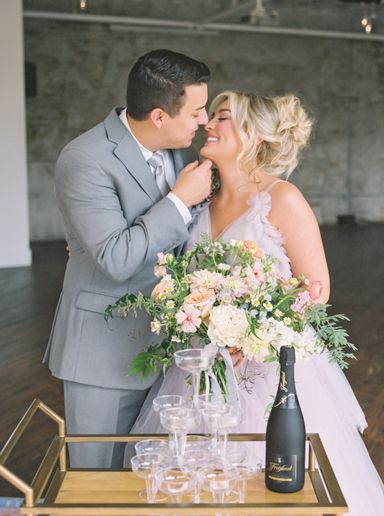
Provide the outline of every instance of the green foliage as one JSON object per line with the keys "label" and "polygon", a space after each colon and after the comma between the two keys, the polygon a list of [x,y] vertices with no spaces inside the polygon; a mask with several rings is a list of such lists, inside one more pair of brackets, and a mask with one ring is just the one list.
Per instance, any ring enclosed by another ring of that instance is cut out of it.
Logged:
{"label": "green foliage", "polygon": [[[313,340],[316,345],[316,352],[320,350],[329,352],[330,360],[344,368],[348,367],[348,360],[354,358],[355,346],[349,342],[347,331],[339,324],[349,319],[343,315],[329,315],[327,311],[330,306],[310,303],[300,311],[294,305],[301,293],[306,293],[304,277],[285,280],[278,273],[276,259],[270,255],[261,253],[240,241],[225,242],[219,241],[212,241],[205,235],[201,242],[181,256],[166,255],[160,254],[157,267],[161,267],[159,282],[151,296],[145,296],[141,293],[124,295],[114,304],[108,306],[105,311],[106,320],[117,313],[125,318],[129,313],[136,317],[141,310],[151,316],[151,330],[159,336],[160,343],[153,343],[131,361],[130,375],[140,374],[145,378],[161,369],[165,372],[172,364],[174,352],[178,349],[187,348],[192,345],[191,337],[197,337],[202,347],[210,342],[208,334],[208,319],[204,319],[201,312],[200,322],[192,332],[184,331],[177,316],[185,310],[185,301],[191,292],[191,278],[197,272],[221,278],[227,289],[233,293],[230,303],[236,308],[244,311],[248,322],[248,338],[251,334],[257,338],[266,322],[283,325],[284,332],[287,328],[295,334],[302,334],[309,324],[313,327],[317,335]],[[235,293],[236,287],[227,287],[232,281],[234,285],[239,278],[244,281],[251,275],[254,279],[260,271],[264,279],[255,282],[251,290],[246,295]],[[228,394],[225,379],[225,362],[216,359],[213,370],[224,394]],[[263,362],[277,362],[279,346],[272,342],[263,356]],[[216,288],[214,307],[224,304]]]}
{"label": "green foliage", "polygon": [[343,369],[348,368],[348,360],[356,358],[353,352],[357,350],[356,346],[348,340],[349,335],[345,329],[337,324],[341,321],[349,321],[348,317],[342,314],[328,315],[326,310],[331,306],[324,304],[313,304],[306,312],[307,322],[315,328],[318,335],[331,357],[331,361],[336,363]]}

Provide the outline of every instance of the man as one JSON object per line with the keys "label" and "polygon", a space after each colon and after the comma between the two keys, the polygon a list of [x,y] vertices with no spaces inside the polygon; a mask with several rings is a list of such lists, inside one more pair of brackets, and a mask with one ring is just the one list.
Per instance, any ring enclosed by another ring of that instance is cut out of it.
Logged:
{"label": "man", "polygon": [[[129,367],[132,357],[154,340],[145,314],[125,319],[117,316],[105,323],[104,309],[126,292],[149,294],[156,281],[153,271],[158,252],[170,252],[188,238],[188,225],[191,219],[190,208],[208,197],[211,185],[211,162],[206,161],[199,165],[195,153],[190,147],[198,126],[206,123],[207,84],[210,76],[207,66],[184,55],[165,50],[155,50],[141,57],[130,70],[127,89],[127,109],[115,108],[104,121],[68,144],[59,156],[55,177],[56,196],[63,216],[71,252],[45,358],[53,375],[64,380],[64,393],[67,430],[69,434],[128,434],[155,376],[143,380],[138,376],[129,376]],[[73,444],[70,453],[71,467],[122,467],[124,445],[94,444]]]}

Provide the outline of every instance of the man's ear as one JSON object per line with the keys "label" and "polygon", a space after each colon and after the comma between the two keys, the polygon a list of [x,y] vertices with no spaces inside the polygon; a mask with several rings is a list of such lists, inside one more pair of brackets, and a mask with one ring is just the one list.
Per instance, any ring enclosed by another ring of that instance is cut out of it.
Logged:
{"label": "man's ear", "polygon": [[150,114],[150,118],[154,125],[159,129],[162,127],[164,120],[165,112],[160,108],[156,108],[152,110]]}

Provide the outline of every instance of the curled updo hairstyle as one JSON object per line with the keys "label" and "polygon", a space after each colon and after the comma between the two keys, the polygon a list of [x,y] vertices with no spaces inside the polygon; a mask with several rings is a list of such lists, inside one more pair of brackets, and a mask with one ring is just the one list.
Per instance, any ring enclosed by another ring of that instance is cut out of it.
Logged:
{"label": "curled updo hairstyle", "polygon": [[[257,176],[257,169],[263,169],[268,175],[279,176],[285,174],[287,178],[297,166],[300,152],[306,144],[311,133],[312,121],[305,112],[298,98],[291,94],[269,98],[252,94],[230,91],[226,91],[216,96],[212,103],[210,109],[211,113],[215,112],[220,104],[228,100],[234,126],[243,146],[237,161],[248,170],[250,180],[255,180]],[[262,140],[256,145],[258,137]]]}

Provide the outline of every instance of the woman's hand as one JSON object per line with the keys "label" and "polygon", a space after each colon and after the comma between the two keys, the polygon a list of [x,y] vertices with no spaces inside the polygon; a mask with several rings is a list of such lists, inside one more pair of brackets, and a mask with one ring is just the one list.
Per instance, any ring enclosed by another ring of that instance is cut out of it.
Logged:
{"label": "woman's hand", "polygon": [[316,301],[321,297],[322,291],[322,286],[321,281],[315,281],[311,283],[310,283],[308,287],[307,287],[311,297],[312,301]]}
{"label": "woman's hand", "polygon": [[229,347],[228,350],[232,360],[234,368],[238,368],[244,363],[245,359],[245,358],[242,352],[239,348],[235,347]]}

